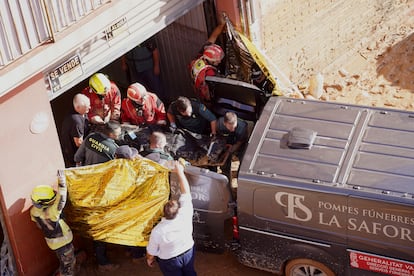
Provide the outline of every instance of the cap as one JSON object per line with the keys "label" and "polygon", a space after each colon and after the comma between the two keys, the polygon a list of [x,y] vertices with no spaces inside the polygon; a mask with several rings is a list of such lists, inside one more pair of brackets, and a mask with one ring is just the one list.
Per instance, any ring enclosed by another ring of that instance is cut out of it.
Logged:
{"label": "cap", "polygon": [[132,159],[138,156],[138,151],[136,148],[128,146],[129,145],[123,145],[119,147],[116,150],[115,154],[116,158],[119,158]]}

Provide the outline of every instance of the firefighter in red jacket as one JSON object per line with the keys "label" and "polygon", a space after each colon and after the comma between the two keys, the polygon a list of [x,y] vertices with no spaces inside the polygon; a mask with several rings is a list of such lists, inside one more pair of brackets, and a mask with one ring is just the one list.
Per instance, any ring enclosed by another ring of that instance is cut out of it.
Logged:
{"label": "firefighter in red jacket", "polygon": [[101,73],[96,73],[90,77],[89,82],[89,86],[83,89],[82,93],[87,96],[90,100],[91,108],[88,114],[89,121],[94,124],[103,124],[111,120],[120,121],[121,101],[121,94],[119,89],[116,84],[108,79],[108,77]]}
{"label": "firefighter in red jacket", "polygon": [[127,98],[122,101],[121,116],[121,122],[140,126],[155,125],[153,124],[162,125],[166,125],[166,114],[165,107],[163,103],[156,94],[148,92],[144,86],[139,83],[133,83],[128,87],[127,92]]}
{"label": "firefighter in red jacket", "polygon": [[196,94],[201,101],[208,106],[211,100],[211,97],[207,83],[205,81],[206,76],[213,76],[217,75],[218,71],[218,66],[221,62],[224,57],[224,51],[219,45],[215,44],[216,39],[221,33],[225,24],[223,23],[218,25],[203,46],[200,52],[198,57],[190,63],[191,71],[191,75],[193,82],[194,90]]}

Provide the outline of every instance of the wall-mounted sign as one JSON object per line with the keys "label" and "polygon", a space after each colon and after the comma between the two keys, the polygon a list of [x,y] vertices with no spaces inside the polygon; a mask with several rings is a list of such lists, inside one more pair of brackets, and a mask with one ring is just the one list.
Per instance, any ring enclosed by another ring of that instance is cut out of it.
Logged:
{"label": "wall-mounted sign", "polygon": [[51,89],[53,94],[58,91],[63,87],[69,83],[82,76],[83,72],[79,55],[75,55],[47,74]]}
{"label": "wall-mounted sign", "polygon": [[414,275],[414,263],[381,256],[351,250],[349,251],[350,259],[350,263],[351,267],[372,271],[389,275],[401,276],[404,275]]}
{"label": "wall-mounted sign", "polygon": [[109,41],[113,39],[119,35],[123,33],[128,31],[127,21],[126,17],[124,17],[122,18],[110,26],[106,29],[105,28],[105,33],[107,41]]}

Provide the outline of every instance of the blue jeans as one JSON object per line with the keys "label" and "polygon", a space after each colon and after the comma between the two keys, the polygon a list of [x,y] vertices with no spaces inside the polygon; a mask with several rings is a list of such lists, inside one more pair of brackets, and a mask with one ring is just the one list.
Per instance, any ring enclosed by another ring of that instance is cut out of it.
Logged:
{"label": "blue jeans", "polygon": [[172,258],[165,260],[158,258],[157,259],[160,269],[164,275],[173,276],[196,276],[197,274],[194,268],[194,247],[193,247],[182,254]]}

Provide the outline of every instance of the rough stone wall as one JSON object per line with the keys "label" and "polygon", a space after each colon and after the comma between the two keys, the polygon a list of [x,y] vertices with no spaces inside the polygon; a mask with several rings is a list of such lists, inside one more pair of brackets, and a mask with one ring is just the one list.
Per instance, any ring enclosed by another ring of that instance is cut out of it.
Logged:
{"label": "rough stone wall", "polygon": [[370,43],[372,37],[382,22],[391,20],[400,14],[410,1],[402,0],[364,0],[360,1],[344,0],[339,1],[331,0],[310,0],[306,1],[290,0],[275,1],[271,0],[262,0],[260,9],[262,14],[261,28],[262,32],[262,46],[267,53],[290,78],[294,82],[299,83],[307,80],[313,72],[322,72],[333,63],[339,63],[351,56],[359,49]]}
{"label": "rough stone wall", "polygon": [[[273,63],[298,87],[301,93],[294,93],[294,97],[302,97],[364,105],[402,109],[414,111],[414,0],[363,0],[359,1],[345,0],[278,0],[262,0],[255,2],[259,20],[252,36]],[[315,94],[311,90],[313,81],[317,82],[313,86],[321,89]]]}

